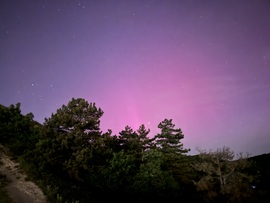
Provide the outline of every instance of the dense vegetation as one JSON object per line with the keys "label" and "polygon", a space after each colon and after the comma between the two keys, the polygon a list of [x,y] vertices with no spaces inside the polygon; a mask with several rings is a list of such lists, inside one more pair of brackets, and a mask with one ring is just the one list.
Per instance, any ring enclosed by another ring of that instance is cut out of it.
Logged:
{"label": "dense vegetation", "polygon": [[[0,174],[0,203],[12,203],[12,201],[10,197],[9,197],[7,192],[5,188],[7,185],[9,181],[5,175]],[[1,165],[1,161],[0,163]]]}
{"label": "dense vegetation", "polygon": [[20,103],[7,107],[0,105],[0,142],[10,149],[30,176],[43,190],[51,202],[104,202],[108,199],[119,202],[133,201],[139,202],[160,201],[164,200],[171,202],[188,200],[198,202],[266,202],[269,189],[264,177],[269,177],[269,173],[263,170],[263,166],[257,166],[253,160],[241,155],[237,156],[227,146],[213,151],[202,151],[196,156],[187,155],[188,151],[181,142],[184,136],[180,128],[176,128],[171,119],[164,119],[158,126],[161,132],[151,138],[148,136],[150,131],[143,124],[136,131],[127,125],[118,135],[113,135],[112,131],[102,132],[99,127],[103,111],[93,103],[89,103],[81,98],[76,99],[72,98],[70,102],[58,109],[56,113],[45,119],[43,125],[36,122],[31,112],[25,116],[21,114]]}

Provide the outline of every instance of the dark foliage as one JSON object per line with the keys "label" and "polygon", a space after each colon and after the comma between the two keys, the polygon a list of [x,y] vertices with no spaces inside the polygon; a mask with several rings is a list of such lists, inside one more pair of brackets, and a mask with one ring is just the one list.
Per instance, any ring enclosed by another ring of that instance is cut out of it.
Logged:
{"label": "dark foliage", "polygon": [[[199,156],[189,156],[185,154],[190,150],[184,148],[181,142],[184,136],[180,128],[176,128],[171,119],[165,119],[158,126],[160,132],[152,138],[148,137],[150,130],[141,125],[137,131],[128,126],[117,135],[113,135],[111,129],[104,133],[100,129],[100,119],[104,112],[93,103],[89,103],[82,98],[72,99],[68,104],[64,105],[41,125],[33,120],[33,114],[22,115],[20,109],[20,103],[6,107],[0,105],[0,141],[11,149],[13,153],[26,163],[30,175],[42,188],[52,202],[105,202],[109,201],[125,202],[129,201],[136,202],[162,201],[173,202],[189,201],[202,202],[244,202],[265,202],[270,190],[268,185],[270,174],[268,155],[234,161],[228,148],[214,153],[207,153],[201,152]],[[246,162],[251,163],[251,167],[247,167]],[[226,180],[226,184],[217,180],[222,180]],[[222,170],[224,174],[218,173]]]}

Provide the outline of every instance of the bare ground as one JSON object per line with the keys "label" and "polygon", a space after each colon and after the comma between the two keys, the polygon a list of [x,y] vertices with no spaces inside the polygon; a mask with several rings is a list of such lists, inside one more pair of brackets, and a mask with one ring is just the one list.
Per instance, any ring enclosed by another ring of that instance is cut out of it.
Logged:
{"label": "bare ground", "polygon": [[32,182],[27,180],[27,175],[21,171],[19,167],[19,163],[15,162],[9,155],[8,157],[7,149],[0,144],[0,173],[6,176],[10,181],[8,185],[7,186],[7,190],[9,194],[9,195],[15,203],[47,203],[46,198],[42,191],[36,184]]}

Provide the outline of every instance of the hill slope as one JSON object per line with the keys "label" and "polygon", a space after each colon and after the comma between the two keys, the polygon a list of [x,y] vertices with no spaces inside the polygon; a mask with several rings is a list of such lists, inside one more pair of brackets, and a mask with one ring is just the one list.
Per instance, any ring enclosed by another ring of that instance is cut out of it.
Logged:
{"label": "hill slope", "polygon": [[19,168],[19,164],[14,161],[9,155],[8,157],[7,149],[0,144],[0,161],[1,159],[0,168],[0,172],[1,174],[6,176],[9,181],[9,183],[7,186],[7,190],[10,196],[15,203],[46,203],[46,198],[39,187],[32,182],[31,181],[27,181],[27,177]]}

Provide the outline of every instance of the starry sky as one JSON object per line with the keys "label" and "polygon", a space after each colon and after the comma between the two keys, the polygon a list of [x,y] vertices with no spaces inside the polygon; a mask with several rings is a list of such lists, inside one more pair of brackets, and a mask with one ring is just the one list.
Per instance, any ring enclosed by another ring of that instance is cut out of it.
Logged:
{"label": "starry sky", "polygon": [[227,146],[237,153],[241,152],[256,155],[270,152],[270,0],[121,0],[0,0],[0,103],[6,106],[20,102],[23,115],[32,111],[36,120],[41,123],[65,103],[65,105],[73,98],[83,98],[90,102],[95,102],[104,112],[101,122],[101,129],[104,133],[110,128],[117,135],[127,124],[135,130],[142,124],[151,130],[150,137],[159,132],[158,123],[166,118],[172,119],[177,128],[181,128],[184,134],[183,145],[191,150],[189,154],[197,154],[196,147],[209,150]]}

